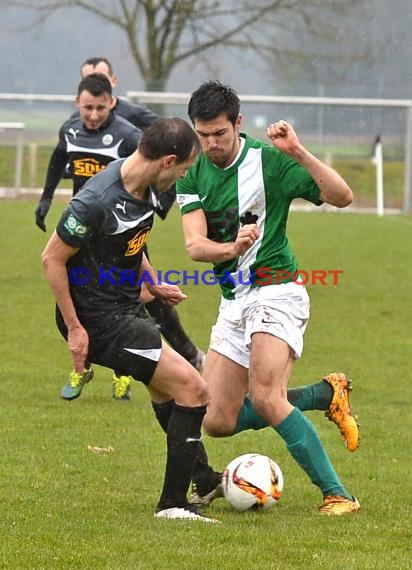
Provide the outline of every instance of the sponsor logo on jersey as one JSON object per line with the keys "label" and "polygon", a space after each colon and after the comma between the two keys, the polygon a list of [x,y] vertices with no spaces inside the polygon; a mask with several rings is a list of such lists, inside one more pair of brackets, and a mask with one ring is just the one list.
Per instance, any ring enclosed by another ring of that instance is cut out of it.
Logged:
{"label": "sponsor logo on jersey", "polygon": [[258,215],[254,214],[250,211],[245,212],[241,217],[240,215],[240,221],[242,225],[256,224],[258,220]]}
{"label": "sponsor logo on jersey", "polygon": [[70,234],[79,236],[83,236],[87,233],[88,229],[88,228],[81,223],[73,214],[70,214],[64,224],[64,226],[68,231]]}
{"label": "sponsor logo on jersey", "polygon": [[98,160],[90,158],[80,159],[73,161],[73,174],[76,176],[91,177],[98,173],[106,168],[106,165],[100,164]]}
{"label": "sponsor logo on jersey", "polygon": [[133,256],[137,254],[141,251],[148,239],[150,234],[150,228],[144,228],[137,233],[128,243],[128,248],[124,256]]}

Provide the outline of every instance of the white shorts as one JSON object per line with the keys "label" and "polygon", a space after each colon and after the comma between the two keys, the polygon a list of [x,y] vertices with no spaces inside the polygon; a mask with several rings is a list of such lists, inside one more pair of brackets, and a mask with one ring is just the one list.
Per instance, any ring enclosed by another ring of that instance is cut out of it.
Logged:
{"label": "white shorts", "polygon": [[298,283],[291,282],[289,283],[272,285],[251,289],[248,293],[233,300],[222,299],[220,304],[217,322],[212,328],[210,342],[210,348],[249,369],[251,336],[255,332],[265,332],[283,340],[291,347],[295,354],[296,359],[301,357],[303,349],[303,338],[310,312],[310,303],[308,294],[305,287]]}

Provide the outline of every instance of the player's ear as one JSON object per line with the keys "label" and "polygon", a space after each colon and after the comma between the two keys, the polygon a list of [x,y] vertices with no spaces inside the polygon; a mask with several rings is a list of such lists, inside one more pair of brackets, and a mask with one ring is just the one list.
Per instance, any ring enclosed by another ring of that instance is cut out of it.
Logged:
{"label": "player's ear", "polygon": [[112,94],[111,98],[111,102],[110,109],[113,109],[115,107],[116,103],[116,99]]}
{"label": "player's ear", "polygon": [[242,115],[240,112],[237,118],[236,119],[235,126],[235,130],[239,135],[242,122]]}
{"label": "player's ear", "polygon": [[173,155],[168,155],[164,157],[163,162],[163,166],[166,170],[167,169],[174,165],[176,161],[177,157],[176,155],[172,154]]}
{"label": "player's ear", "polygon": [[115,88],[117,84],[117,76],[115,75],[113,75],[109,77],[111,84],[113,88]]}

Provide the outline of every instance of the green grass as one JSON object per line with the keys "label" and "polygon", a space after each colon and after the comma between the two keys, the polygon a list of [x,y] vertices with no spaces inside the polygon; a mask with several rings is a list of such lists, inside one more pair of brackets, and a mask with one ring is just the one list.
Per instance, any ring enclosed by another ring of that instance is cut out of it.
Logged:
{"label": "green grass", "polygon": [[[351,568],[358,570],[410,569],[412,556],[410,480],[411,389],[410,378],[412,303],[411,218],[291,213],[289,234],[302,269],[343,269],[338,286],[309,286],[312,303],[312,319],[308,328],[303,359],[296,364],[292,385],[313,382],[332,370],[345,370],[354,380],[353,402],[362,424],[361,448],[353,455],[346,451],[337,429],[317,411],[310,414],[344,483],[361,501],[362,511],[353,517],[327,518],[317,515],[320,494],[289,456],[279,438],[269,429],[222,439],[204,438],[213,464],[220,469],[239,453],[254,451],[269,454],[281,465],[285,478],[285,492],[278,506],[268,513],[235,513],[223,499],[214,503],[209,512],[224,524],[214,525],[154,520],[153,512],[162,484],[165,455],[165,438],[155,421],[144,389],[138,383],[133,388],[133,400],[127,404],[111,402],[111,372],[98,367],[96,376],[77,401],[66,403],[58,395],[70,366],[70,355],[53,322],[53,300],[40,270],[39,255],[64,205],[56,202],[48,216],[48,236],[34,226],[34,201],[0,201],[2,271],[0,278],[1,429],[0,528],[0,568],[10,570],[30,569],[145,570],[262,570]],[[184,251],[177,210],[164,222],[157,222],[150,244],[153,265],[161,269],[207,268],[189,261]],[[206,348],[218,301],[216,286],[184,287],[190,298],[179,309],[183,322],[201,347]],[[114,447],[113,454],[92,454],[87,446]]]}
{"label": "green grass", "polygon": [[[27,187],[32,188],[42,188],[44,184],[48,165],[54,146],[33,143],[33,146],[27,145],[24,146],[22,179],[21,184],[23,188]],[[0,145],[0,187],[14,187],[15,171],[16,151],[15,147]],[[61,187],[68,188],[72,188],[72,180],[61,180]]]}

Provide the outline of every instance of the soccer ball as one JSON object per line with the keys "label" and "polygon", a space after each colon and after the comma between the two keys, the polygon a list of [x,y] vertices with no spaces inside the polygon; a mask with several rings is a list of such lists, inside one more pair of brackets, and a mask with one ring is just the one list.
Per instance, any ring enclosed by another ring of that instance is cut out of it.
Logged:
{"label": "soccer ball", "polygon": [[228,464],[223,474],[222,484],[224,496],[231,505],[238,511],[245,511],[250,509],[266,511],[275,505],[279,500],[282,494],[284,480],[282,472],[278,464],[270,458],[264,455],[253,453],[248,453],[235,458]]}

